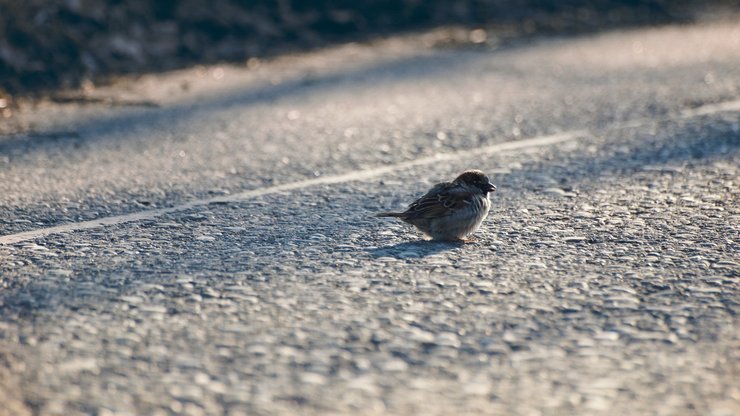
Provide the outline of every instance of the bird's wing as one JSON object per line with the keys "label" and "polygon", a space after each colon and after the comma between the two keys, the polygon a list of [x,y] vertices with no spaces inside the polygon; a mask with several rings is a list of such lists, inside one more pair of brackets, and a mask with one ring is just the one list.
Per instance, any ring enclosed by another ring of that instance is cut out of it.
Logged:
{"label": "bird's wing", "polygon": [[466,191],[451,183],[441,183],[436,185],[426,194],[411,204],[404,214],[409,218],[433,218],[447,216],[464,207],[471,204],[474,197],[474,193]]}

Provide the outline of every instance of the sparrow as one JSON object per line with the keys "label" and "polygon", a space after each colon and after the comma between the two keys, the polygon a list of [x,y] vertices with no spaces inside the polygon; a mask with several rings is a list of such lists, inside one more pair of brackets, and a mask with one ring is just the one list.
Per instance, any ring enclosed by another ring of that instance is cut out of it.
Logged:
{"label": "sparrow", "polygon": [[451,182],[444,182],[436,184],[424,195],[411,204],[405,212],[384,212],[376,214],[377,217],[394,217],[412,225],[434,240],[453,241],[465,241],[465,237],[475,232],[479,227],[488,214],[491,204],[488,194],[498,189],[481,170],[467,170]]}

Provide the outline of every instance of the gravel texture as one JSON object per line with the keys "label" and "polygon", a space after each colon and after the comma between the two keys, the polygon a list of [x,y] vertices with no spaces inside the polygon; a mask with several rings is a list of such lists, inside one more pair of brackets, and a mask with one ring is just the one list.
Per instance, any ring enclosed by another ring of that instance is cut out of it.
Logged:
{"label": "gravel texture", "polygon": [[[195,208],[148,220],[0,245],[0,398],[10,414],[187,414],[191,415],[356,414],[582,414],[735,415],[740,408],[738,314],[740,303],[740,111],[701,110],[740,99],[740,30],[736,22],[620,32],[591,37],[542,41],[509,49],[420,49],[413,38],[370,47],[343,48],[265,64],[262,72],[225,68],[222,79],[187,71],[157,78],[148,96],[159,108],[94,108],[48,104],[24,116],[38,134],[0,138],[6,165],[0,172],[0,195],[4,234],[90,217],[176,204],[190,199],[365,168],[558,131],[584,130],[576,141],[399,170],[383,178],[318,186]],[[497,185],[492,212],[471,245],[424,242],[405,224],[371,217],[374,212],[401,207],[433,184],[472,166],[489,172]],[[146,84],[107,91],[116,97],[135,96]],[[193,84],[187,92],[171,93],[185,78]],[[72,138],[53,138],[48,132],[75,131]]]}

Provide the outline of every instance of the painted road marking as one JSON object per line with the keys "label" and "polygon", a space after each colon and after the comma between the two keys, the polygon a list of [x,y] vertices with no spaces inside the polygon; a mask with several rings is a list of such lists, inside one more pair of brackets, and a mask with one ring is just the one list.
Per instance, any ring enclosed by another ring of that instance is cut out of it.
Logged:
{"label": "painted road marking", "polygon": [[[173,207],[150,210],[81,222],[71,223],[8,235],[0,236],[0,246],[27,241],[54,234],[73,232],[144,220],[150,220],[160,216],[214,203],[236,202],[270,194],[306,188],[319,185],[328,185],[356,181],[364,181],[413,167],[448,161],[455,161],[477,156],[502,152],[547,146],[575,140],[588,134],[588,130],[575,130],[567,132],[496,144],[484,147],[449,153],[438,154],[409,161],[344,174],[332,175],[241,192],[235,194],[195,200]],[[718,113],[740,111],[740,99],[706,105],[691,109],[686,109],[671,117],[655,118],[641,118],[629,121],[610,124],[605,129],[633,128],[652,123],[710,115]]]}
{"label": "painted road marking", "polygon": [[8,235],[0,236],[0,245],[12,244],[60,233],[66,233],[137,221],[148,220],[164,215],[214,203],[224,203],[242,201],[270,194],[306,188],[319,185],[325,185],[373,179],[397,171],[419,166],[442,162],[460,160],[471,157],[521,149],[541,147],[574,140],[588,133],[584,130],[576,130],[556,134],[497,144],[468,150],[435,155],[389,165],[344,174],[332,175],[245,191],[229,195],[195,200],[173,207],[156,209],[86,221],[66,224]]}

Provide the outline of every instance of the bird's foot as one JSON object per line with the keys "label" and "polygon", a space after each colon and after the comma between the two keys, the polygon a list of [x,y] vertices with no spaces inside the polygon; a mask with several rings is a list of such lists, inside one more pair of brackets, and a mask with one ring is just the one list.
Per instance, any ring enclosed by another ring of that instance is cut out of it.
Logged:
{"label": "bird's foot", "polygon": [[477,243],[477,240],[474,238],[467,237],[465,238],[460,238],[452,240],[450,240],[450,242],[462,244],[472,244]]}

